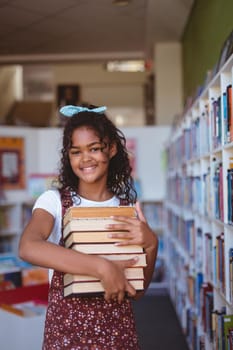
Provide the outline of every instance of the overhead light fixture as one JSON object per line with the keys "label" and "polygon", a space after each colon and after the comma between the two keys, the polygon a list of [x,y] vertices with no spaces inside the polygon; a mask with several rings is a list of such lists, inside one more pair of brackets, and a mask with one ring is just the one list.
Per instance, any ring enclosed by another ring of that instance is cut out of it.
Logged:
{"label": "overhead light fixture", "polygon": [[131,0],[113,0],[113,5],[118,6],[125,6],[129,5],[130,1]]}
{"label": "overhead light fixture", "polygon": [[112,72],[144,72],[145,70],[145,64],[144,60],[129,60],[125,61],[111,61],[107,62],[106,67],[107,71]]}

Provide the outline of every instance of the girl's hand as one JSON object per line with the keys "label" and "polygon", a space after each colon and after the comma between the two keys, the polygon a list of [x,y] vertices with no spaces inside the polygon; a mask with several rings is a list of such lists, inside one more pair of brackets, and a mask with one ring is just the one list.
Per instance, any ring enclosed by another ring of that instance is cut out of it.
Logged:
{"label": "girl's hand", "polygon": [[132,267],[137,261],[137,257],[127,260],[113,261],[115,262],[105,259],[103,259],[104,264],[101,267],[101,272],[100,279],[105,291],[104,297],[106,301],[110,301],[112,299],[116,300],[120,303],[122,302],[125,296],[125,293],[132,297],[136,295],[136,291],[126,278],[124,273],[124,269],[128,267]]}
{"label": "girl's hand", "polygon": [[135,207],[137,212],[138,218],[130,218],[122,216],[115,216],[112,218],[120,223],[108,225],[107,228],[113,230],[119,231],[126,230],[126,232],[112,232],[110,237],[115,238],[121,238],[125,239],[115,244],[119,246],[130,245],[138,245],[142,246],[145,250],[153,248],[154,249],[157,245],[157,238],[153,231],[151,230],[141,209],[139,202],[137,202]]}

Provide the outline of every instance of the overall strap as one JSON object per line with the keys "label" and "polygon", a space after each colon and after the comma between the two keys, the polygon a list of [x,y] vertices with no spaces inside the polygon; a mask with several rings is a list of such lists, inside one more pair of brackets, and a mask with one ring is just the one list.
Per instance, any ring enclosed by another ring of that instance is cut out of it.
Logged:
{"label": "overall strap", "polygon": [[61,234],[61,238],[59,243],[60,245],[64,245],[63,234],[63,218],[67,209],[73,205],[73,202],[71,194],[69,190],[64,189],[59,191],[60,193],[61,203],[62,207],[61,224],[62,231]]}
{"label": "overall strap", "polygon": [[72,199],[71,192],[69,190],[66,189],[60,190],[60,194],[62,207],[62,219],[67,209],[73,205],[73,201]]}
{"label": "overall strap", "polygon": [[120,198],[120,206],[128,206],[129,205],[129,201],[126,199]]}

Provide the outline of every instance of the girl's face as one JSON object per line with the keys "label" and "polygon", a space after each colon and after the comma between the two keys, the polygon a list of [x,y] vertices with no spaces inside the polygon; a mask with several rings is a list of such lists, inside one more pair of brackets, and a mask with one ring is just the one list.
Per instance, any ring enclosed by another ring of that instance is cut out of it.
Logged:
{"label": "girl's face", "polygon": [[94,130],[86,126],[82,126],[82,127],[75,129],[72,135],[72,145],[69,151],[69,158],[71,166],[73,171],[79,179],[80,184],[82,182],[91,184],[96,183],[103,180],[106,182],[108,173],[109,162],[112,157],[116,154],[116,145],[112,145],[110,146],[108,142],[101,142],[98,136]]}

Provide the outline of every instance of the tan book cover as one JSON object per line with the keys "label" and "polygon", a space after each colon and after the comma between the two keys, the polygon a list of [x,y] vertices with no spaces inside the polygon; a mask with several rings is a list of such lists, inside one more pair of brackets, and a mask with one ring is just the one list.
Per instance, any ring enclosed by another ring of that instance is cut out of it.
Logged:
{"label": "tan book cover", "polygon": [[[114,231],[80,231],[76,232],[72,232],[66,236],[65,241],[65,246],[68,248],[72,246],[72,244],[77,243],[112,243],[117,242],[124,241],[124,238],[113,238],[109,237],[109,234],[114,233]],[[117,232],[122,233],[122,231],[115,231],[115,233]]]}
{"label": "tan book cover", "polygon": [[[65,297],[75,295],[85,295],[92,293],[96,294],[103,293],[104,289],[100,281],[93,281],[91,282],[74,282],[64,287],[64,295]],[[139,280],[140,279],[136,280],[129,280],[129,281],[136,290],[139,291],[144,289],[144,281],[143,279]]]}
{"label": "tan book cover", "polygon": [[141,253],[133,254],[135,253],[131,253],[129,254],[112,254],[104,255],[100,254],[99,256],[100,256],[107,259],[114,261],[125,260],[133,258],[136,255],[138,258],[137,262],[132,266],[135,267],[143,267],[147,266],[146,258],[146,254],[145,253]]}
{"label": "tan book cover", "polygon": [[112,231],[112,229],[108,229],[106,226],[110,224],[114,224],[118,223],[114,220],[110,218],[83,218],[81,219],[75,219],[71,221],[68,222],[65,226],[63,230],[63,237],[65,240],[67,236],[72,232],[77,232],[82,231],[80,232],[101,231]]}
{"label": "tan book cover", "polygon": [[[94,281],[98,281],[100,280],[96,278],[88,275],[83,275],[77,274],[75,275],[66,273],[65,275],[64,273],[64,284],[65,286],[74,282],[83,282]],[[144,275],[143,268],[141,267],[132,267],[130,268],[126,268],[125,271],[125,275],[127,279],[144,279]]]}
{"label": "tan book cover", "polygon": [[63,221],[64,227],[69,221],[74,220],[78,220],[84,218],[109,218],[112,216],[121,216],[136,217],[137,214],[134,206],[128,206],[106,207],[77,207],[73,206],[69,208],[68,208],[63,218]]}

